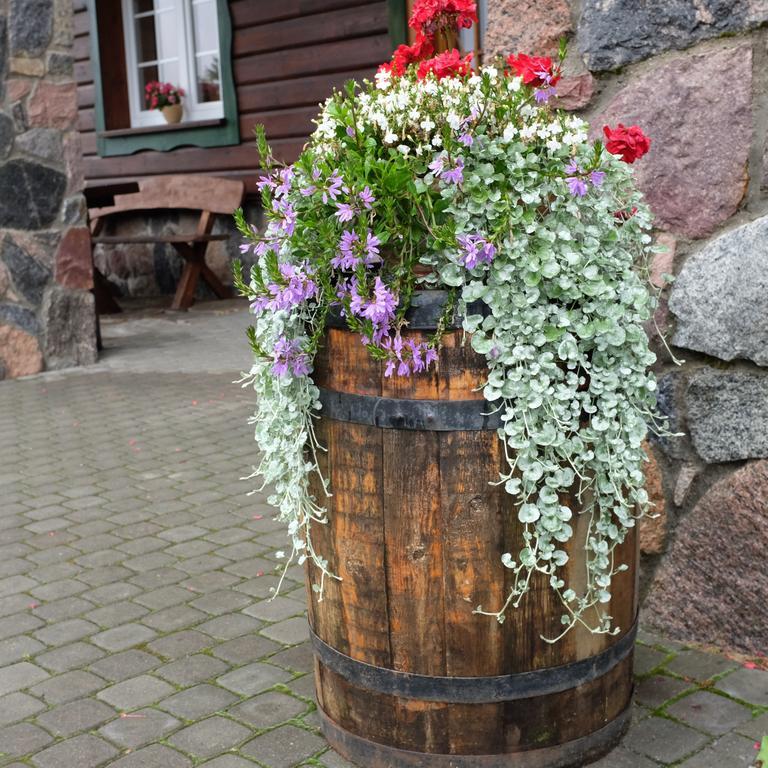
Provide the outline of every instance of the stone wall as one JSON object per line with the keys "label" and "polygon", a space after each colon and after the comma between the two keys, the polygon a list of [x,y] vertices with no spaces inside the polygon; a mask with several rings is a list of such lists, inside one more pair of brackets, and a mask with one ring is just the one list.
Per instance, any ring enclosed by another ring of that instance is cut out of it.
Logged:
{"label": "stone wall", "polygon": [[668,0],[662,3],[612,0],[496,0],[489,4],[488,53],[554,54],[560,36],[569,36],[569,53],[560,90],[560,105],[585,115],[597,137],[605,123],[639,124],[652,139],[651,152],[636,165],[636,178],[655,214],[658,240],[668,248],[654,262],[654,280],[662,284],[662,273],[675,274],[676,281],[665,289],[656,317],[682,364],[678,366],[650,330],[659,359],[660,405],[684,437],[652,440],[647,477],[658,516],[643,523],[645,618],[675,637],[765,652],[768,621],[768,577],[762,560],[768,550],[768,460],[768,408],[768,28],[768,3],[763,0]]}
{"label": "stone wall", "polygon": [[40,371],[90,363],[96,360],[95,328],[89,239],[85,219],[79,138],[76,129],[76,92],[73,76],[71,0],[0,0],[0,379],[36,373]]}

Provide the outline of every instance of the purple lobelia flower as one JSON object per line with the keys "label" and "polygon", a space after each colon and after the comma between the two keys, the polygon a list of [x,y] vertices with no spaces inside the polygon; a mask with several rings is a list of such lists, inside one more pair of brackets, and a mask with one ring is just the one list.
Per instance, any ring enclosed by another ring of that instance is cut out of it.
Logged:
{"label": "purple lobelia flower", "polygon": [[362,316],[367,318],[372,321],[375,325],[381,325],[385,323],[390,323],[394,316],[398,301],[397,296],[393,293],[389,289],[379,276],[376,276],[374,284],[374,293],[372,298],[363,306]]}
{"label": "purple lobelia flower", "polygon": [[371,190],[369,186],[366,185],[362,191],[358,196],[363,205],[367,210],[371,210],[372,206],[376,199]]}
{"label": "purple lobelia flower", "polygon": [[461,234],[456,237],[462,252],[459,255],[459,260],[462,265],[468,269],[473,269],[481,263],[490,263],[493,259],[496,253],[495,246],[480,235],[467,235]]}
{"label": "purple lobelia flower", "polygon": [[337,210],[333,215],[338,218],[339,222],[345,223],[351,221],[356,215],[357,211],[353,205],[349,203],[337,203]]}
{"label": "purple lobelia flower", "polygon": [[606,175],[604,171],[595,170],[590,173],[590,180],[594,187],[600,187],[604,180]]}
{"label": "purple lobelia flower", "polygon": [[362,263],[366,266],[371,266],[382,261],[379,252],[380,240],[369,229],[366,235],[366,240],[363,242],[357,232],[346,230],[342,234],[339,245],[339,251],[331,260],[331,266],[337,269],[347,270],[354,269]]}
{"label": "purple lobelia flower", "polygon": [[309,357],[303,350],[299,339],[289,339],[282,335],[274,345],[272,371],[274,375],[282,377],[291,374],[298,377],[307,375],[311,369]]}
{"label": "purple lobelia flower", "polygon": [[335,202],[338,197],[344,189],[344,182],[337,169],[335,169],[332,174],[328,177],[326,185],[323,191],[322,198],[323,203],[328,203],[329,199]]}
{"label": "purple lobelia flower", "polygon": [[464,161],[462,157],[456,157],[456,164],[454,168],[449,168],[442,171],[441,176],[442,180],[449,183],[460,184],[463,182],[463,175]]}
{"label": "purple lobelia flower", "polygon": [[474,138],[468,132],[463,134],[458,137],[458,141],[466,147],[471,147],[474,143]]}
{"label": "purple lobelia flower", "polygon": [[575,176],[565,178],[570,192],[574,196],[582,197],[586,195],[588,191],[588,188],[586,182],[583,178]]}

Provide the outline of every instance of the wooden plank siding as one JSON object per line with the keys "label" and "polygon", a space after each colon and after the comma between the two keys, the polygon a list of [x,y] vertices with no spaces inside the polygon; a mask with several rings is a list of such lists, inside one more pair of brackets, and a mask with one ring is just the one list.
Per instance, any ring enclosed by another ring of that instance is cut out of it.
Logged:
{"label": "wooden plank siding", "polygon": [[252,138],[253,126],[263,122],[276,155],[285,161],[295,160],[312,129],[319,102],[350,78],[371,77],[379,63],[389,58],[392,48],[388,27],[388,2],[380,0],[230,0],[233,35],[233,61],[241,144],[211,148],[184,147],[167,152],[147,150],[124,156],[98,157],[96,146],[94,92],[88,12],[84,0],[74,0],[74,35],[75,70],[78,87],[78,128],[81,134],[87,189],[118,186],[149,175],[173,173],[207,173],[246,179],[248,191],[253,193],[258,161]]}

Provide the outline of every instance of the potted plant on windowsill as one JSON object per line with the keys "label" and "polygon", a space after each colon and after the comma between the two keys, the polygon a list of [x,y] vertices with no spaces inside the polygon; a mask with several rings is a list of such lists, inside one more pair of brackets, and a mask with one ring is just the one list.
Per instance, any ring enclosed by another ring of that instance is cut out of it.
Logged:
{"label": "potted plant on windowsill", "polygon": [[156,81],[150,81],[145,87],[145,101],[148,108],[161,111],[167,123],[172,124],[181,122],[183,115],[183,105],[182,100],[185,95],[184,89],[169,83],[163,83]]}
{"label": "potted plant on windowsill", "polygon": [[653,310],[645,262],[651,250],[650,214],[633,184],[631,164],[648,150],[649,142],[637,126],[605,128],[605,141],[589,141],[585,122],[548,106],[561,74],[558,62],[520,54],[473,72],[470,58],[455,49],[439,53],[439,40],[478,20],[470,0],[419,0],[414,9],[415,44],[400,47],[371,83],[351,84],[326,101],[306,150],[292,167],[277,166],[261,130],[257,140],[267,174],[259,182],[268,224],[260,233],[236,217],[257,262],[237,287],[252,301],[254,366],[243,381],[258,393],[254,425],[261,458],[257,469],[293,540],[292,560],[306,565],[320,720],[331,744],[360,765],[494,765],[511,751],[516,765],[577,766],[614,746],[628,722],[636,610],[636,522],[647,506],[641,445],[649,422],[654,426],[655,382],[647,367],[654,361],[642,326]]}

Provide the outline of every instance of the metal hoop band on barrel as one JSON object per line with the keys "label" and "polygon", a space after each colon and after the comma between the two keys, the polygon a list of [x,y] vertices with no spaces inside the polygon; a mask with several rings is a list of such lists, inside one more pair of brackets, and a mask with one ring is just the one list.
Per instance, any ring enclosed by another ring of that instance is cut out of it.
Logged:
{"label": "metal hoop band on barrel", "polygon": [[348,393],[320,388],[320,399],[323,415],[334,420],[399,430],[450,431],[471,431],[494,430],[501,426],[501,412],[488,413],[495,407],[483,399],[450,401],[398,399]]}
{"label": "metal hoop band on barrel", "polygon": [[631,707],[627,707],[620,715],[599,730],[580,738],[558,745],[519,752],[483,755],[423,753],[404,750],[368,740],[345,730],[329,718],[322,708],[318,707],[323,732],[330,745],[352,762],[367,768],[458,768],[575,768],[583,766],[585,762],[605,754],[617,744],[629,725]]}
{"label": "metal hoop band on barrel", "polygon": [[637,620],[630,630],[609,648],[591,657],[564,665],[508,675],[480,677],[455,677],[419,675],[376,666],[351,658],[328,645],[310,629],[310,635],[316,657],[325,666],[359,688],[383,694],[418,700],[462,704],[493,703],[531,698],[569,690],[605,675],[628,656],[633,648],[638,625]]}

